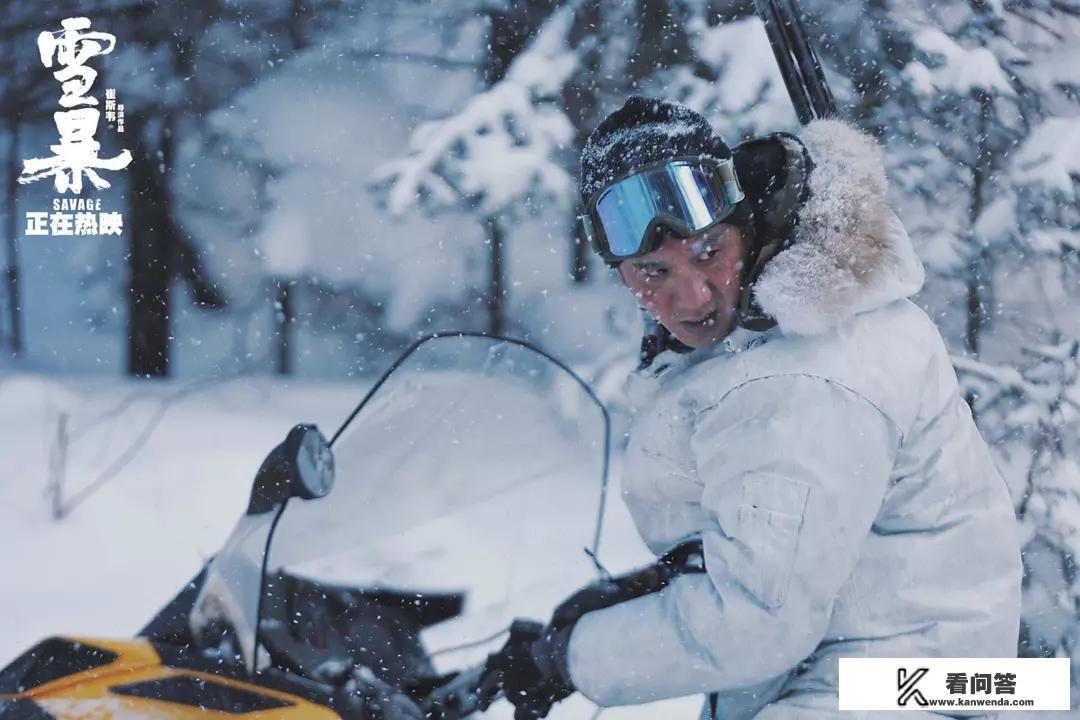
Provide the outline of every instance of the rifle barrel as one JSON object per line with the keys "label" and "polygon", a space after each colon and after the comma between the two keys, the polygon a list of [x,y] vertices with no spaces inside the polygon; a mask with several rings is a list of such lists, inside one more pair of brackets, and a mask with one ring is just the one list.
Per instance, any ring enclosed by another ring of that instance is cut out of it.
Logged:
{"label": "rifle barrel", "polygon": [[779,68],[800,123],[804,125],[814,119],[836,114],[835,100],[828,85],[821,65],[802,23],[797,0],[754,0],[755,8],[764,25]]}

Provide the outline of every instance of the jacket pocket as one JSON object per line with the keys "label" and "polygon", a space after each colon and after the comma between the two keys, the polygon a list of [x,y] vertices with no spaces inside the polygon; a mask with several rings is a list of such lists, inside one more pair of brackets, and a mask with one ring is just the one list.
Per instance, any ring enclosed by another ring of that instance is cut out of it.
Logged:
{"label": "jacket pocket", "polygon": [[807,483],[772,473],[750,473],[741,479],[742,484],[735,525],[730,535],[739,546],[739,552],[734,553],[732,570],[735,577],[758,601],[768,608],[779,608],[784,604],[792,573],[810,487]]}

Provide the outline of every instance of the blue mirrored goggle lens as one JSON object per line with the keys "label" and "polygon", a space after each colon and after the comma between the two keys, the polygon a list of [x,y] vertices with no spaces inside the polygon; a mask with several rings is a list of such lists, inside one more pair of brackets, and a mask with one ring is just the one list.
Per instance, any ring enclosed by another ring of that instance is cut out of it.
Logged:
{"label": "blue mirrored goggle lens", "polygon": [[679,162],[636,174],[617,183],[606,189],[596,202],[596,216],[602,225],[610,254],[617,257],[631,256],[640,252],[649,226],[659,215],[668,215],[685,224],[691,232],[695,232],[723,218],[728,208],[723,190],[711,182],[712,175],[698,164]]}

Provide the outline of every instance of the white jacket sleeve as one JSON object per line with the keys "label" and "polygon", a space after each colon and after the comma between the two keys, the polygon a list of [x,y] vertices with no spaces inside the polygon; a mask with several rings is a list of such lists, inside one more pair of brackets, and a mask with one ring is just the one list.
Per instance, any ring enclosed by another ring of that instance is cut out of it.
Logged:
{"label": "white jacket sleeve", "polygon": [[748,688],[787,672],[813,651],[826,632],[836,594],[852,572],[886,490],[900,437],[897,427],[864,397],[823,377],[784,374],[748,381],[696,415],[690,445],[702,486],[701,505],[710,522],[702,528],[707,574],[684,575],[660,592],[586,615],[576,625],[569,643],[568,667],[576,688],[599,705],[634,704],[683,695]]}

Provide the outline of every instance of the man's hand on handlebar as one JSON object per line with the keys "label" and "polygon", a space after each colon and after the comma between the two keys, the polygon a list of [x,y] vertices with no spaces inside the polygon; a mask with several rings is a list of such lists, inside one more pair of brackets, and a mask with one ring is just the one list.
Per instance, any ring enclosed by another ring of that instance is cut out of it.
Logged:
{"label": "man's hand on handlebar", "polygon": [[397,688],[377,678],[368,667],[356,665],[338,684],[334,696],[334,706],[342,716],[351,720],[423,720],[427,717],[419,706]]}
{"label": "man's hand on handlebar", "polygon": [[565,676],[565,644],[570,630],[549,630],[537,622],[518,620],[511,626],[509,638],[502,649],[488,657],[483,665],[461,673],[450,682],[435,690],[425,705],[425,711],[435,713],[432,717],[448,719],[464,717],[472,712],[485,710],[501,695],[515,707],[515,720],[537,720],[546,717],[554,703],[572,694],[574,689]]}

